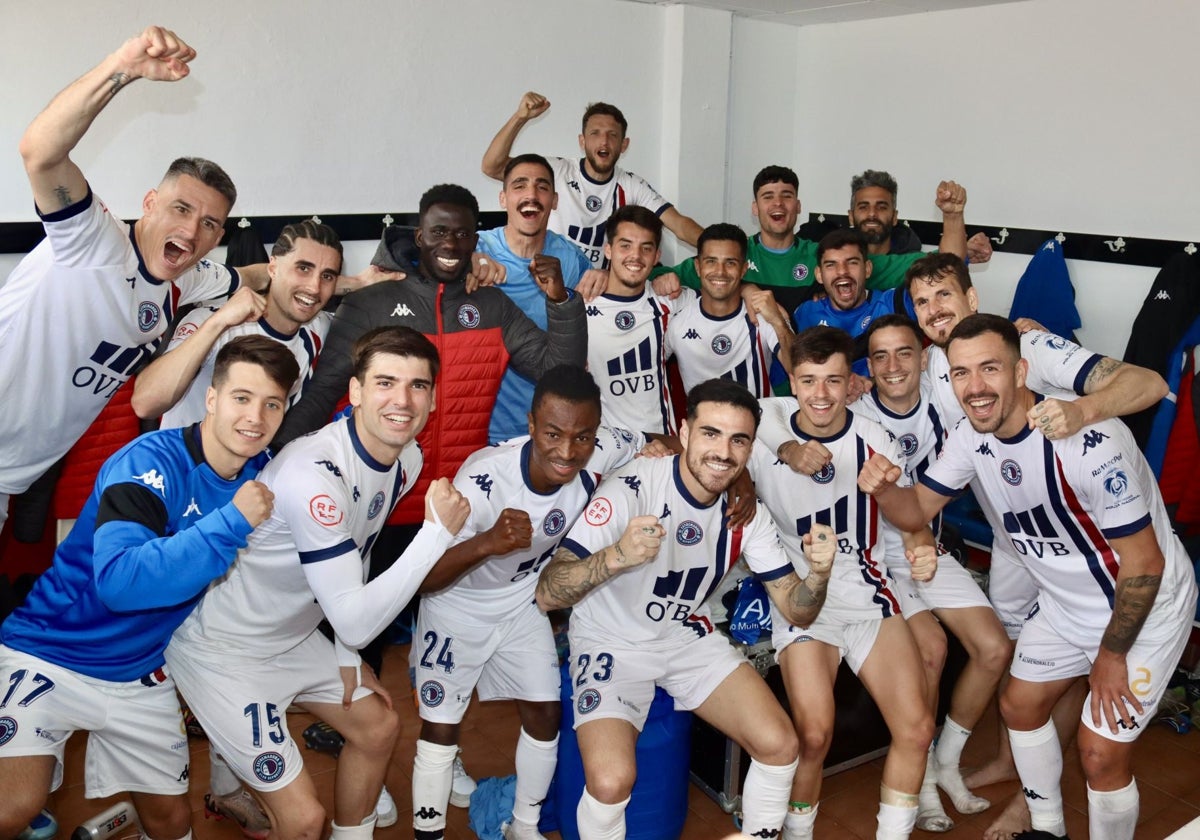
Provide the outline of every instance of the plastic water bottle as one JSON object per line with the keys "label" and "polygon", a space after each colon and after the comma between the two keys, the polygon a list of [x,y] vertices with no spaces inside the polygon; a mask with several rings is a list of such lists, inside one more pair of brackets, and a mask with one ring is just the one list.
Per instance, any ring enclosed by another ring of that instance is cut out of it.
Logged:
{"label": "plastic water bottle", "polygon": [[72,835],[72,840],[108,840],[138,826],[139,822],[137,814],[132,802],[124,801],[116,804],[91,819],[86,821],[76,828]]}

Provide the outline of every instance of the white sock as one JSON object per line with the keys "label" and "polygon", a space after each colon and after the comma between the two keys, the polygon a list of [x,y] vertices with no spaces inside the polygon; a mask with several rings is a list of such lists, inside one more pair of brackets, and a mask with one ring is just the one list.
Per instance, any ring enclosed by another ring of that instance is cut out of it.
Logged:
{"label": "white sock", "polygon": [[785,817],[780,840],[812,840],[816,816],[819,806],[818,802],[807,811],[802,813],[789,810]]}
{"label": "white sock", "polygon": [[944,832],[954,828],[954,822],[946,813],[942,804],[937,786],[937,769],[932,746],[927,755],[926,770],[918,796],[918,811],[917,824],[922,830],[934,832]]}
{"label": "white sock", "polygon": [[577,809],[577,827],[581,840],[624,840],[626,834],[625,813],[629,798],[615,804],[604,804],[593,798],[585,787]]}
{"label": "white sock", "polygon": [[950,796],[956,810],[964,814],[980,813],[990,807],[990,800],[975,795],[967,788],[962,778],[960,768],[961,754],[971,732],[947,717],[935,747],[936,779],[937,783]]}
{"label": "white sock", "polygon": [[1013,758],[1030,812],[1032,828],[1060,836],[1066,834],[1060,783],[1063,763],[1061,746],[1052,720],[1032,731],[1009,730],[1009,738],[1012,748]]}
{"label": "white sock", "polygon": [[329,840],[372,840],[376,824],[376,818],[374,812],[356,826],[340,826],[335,822],[331,823],[331,832]]}
{"label": "white sock", "polygon": [[916,823],[919,808],[914,807],[891,805],[881,802],[877,818],[877,825],[876,840],[908,840]]}
{"label": "white sock", "polygon": [[787,765],[767,765],[751,759],[742,792],[742,802],[743,818],[742,833],[753,836],[772,837],[781,827],[788,810],[789,796],[798,762],[794,761]]}
{"label": "white sock", "polygon": [[441,745],[419,739],[414,760],[412,782],[414,835],[417,840],[437,840],[444,836],[449,798],[453,780],[453,763],[457,753],[457,745]]}
{"label": "white sock", "polygon": [[216,796],[220,797],[236,793],[241,787],[241,782],[221,756],[215,752],[210,750],[210,791]]}
{"label": "white sock", "polygon": [[1129,840],[1133,838],[1139,814],[1140,800],[1136,780],[1131,780],[1130,784],[1123,788],[1112,791],[1096,791],[1088,787],[1089,834],[1092,840]]}
{"label": "white sock", "polygon": [[551,741],[540,741],[533,738],[522,727],[515,754],[516,782],[513,818],[536,826],[539,820],[542,805],[556,770],[558,735]]}

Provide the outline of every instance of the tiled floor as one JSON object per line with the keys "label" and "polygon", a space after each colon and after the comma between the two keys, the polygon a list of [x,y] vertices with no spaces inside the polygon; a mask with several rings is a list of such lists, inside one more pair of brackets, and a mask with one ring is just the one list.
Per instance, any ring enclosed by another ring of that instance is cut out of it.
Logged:
{"label": "tiled floor", "polygon": [[[1200,731],[1179,735],[1162,724],[1150,728],[1139,740],[1135,767],[1141,793],[1141,816],[1137,837],[1141,840],[1160,840],[1200,815]],[[880,759],[826,779],[816,833],[817,840],[873,839],[882,763]],[[467,770],[477,777],[511,775],[519,725],[512,703],[474,704],[463,726],[462,743]],[[387,781],[402,811],[397,826],[376,832],[381,839],[411,837],[410,776],[419,721],[410,702],[406,662],[407,646],[390,649],[384,671],[384,682],[393,692],[404,723]],[[52,807],[61,825],[60,837],[66,837],[80,821],[97,813],[119,798],[89,802],[82,797],[83,738],[76,736],[69,747],[64,787],[52,799]],[[197,840],[237,840],[241,836],[235,825],[203,820],[203,796],[208,780],[207,742],[192,740],[191,798],[195,812],[194,835]],[[690,790],[689,810],[682,837],[686,840],[717,840],[733,831],[732,819],[694,785]],[[1067,758],[1064,787],[1068,829],[1073,840],[1087,839],[1086,793],[1077,758],[1073,754]],[[1014,781],[977,790],[997,804],[984,813],[959,819],[956,829],[940,836],[950,840],[980,839],[1002,805],[1018,788]],[[305,751],[305,759],[327,809],[332,809],[334,759],[326,755]],[[997,738],[995,715],[989,715],[977,730],[964,755],[964,764],[980,763],[992,753]],[[472,839],[465,810],[450,808],[447,840]],[[289,716],[289,728],[296,738],[313,719],[303,714]],[[916,831],[915,838],[936,836]]]}

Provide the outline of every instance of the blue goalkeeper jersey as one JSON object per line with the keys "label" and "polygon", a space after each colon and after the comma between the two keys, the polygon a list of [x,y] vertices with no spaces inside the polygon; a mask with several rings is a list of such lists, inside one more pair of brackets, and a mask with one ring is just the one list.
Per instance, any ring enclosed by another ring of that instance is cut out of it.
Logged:
{"label": "blue goalkeeper jersey", "polygon": [[174,630],[188,616],[210,582],[226,573],[253,528],[232,502],[236,490],[266,463],[265,454],[249,461],[234,480],[223,479],[204,461],[198,425],[148,433],[127,444],[102,465],[96,484],[71,532],[56,551],[51,568],[38,579],[27,600],[0,627],[0,642],[81,674],[115,682],[136,680],[163,667],[163,652]]}

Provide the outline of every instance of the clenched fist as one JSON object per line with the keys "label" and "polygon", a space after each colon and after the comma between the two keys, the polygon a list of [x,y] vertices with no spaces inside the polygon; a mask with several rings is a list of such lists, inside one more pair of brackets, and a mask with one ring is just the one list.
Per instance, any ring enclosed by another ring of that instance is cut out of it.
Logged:
{"label": "clenched fist", "polygon": [[256,527],[270,517],[273,510],[274,496],[271,490],[264,484],[258,481],[250,480],[241,485],[236,492],[232,501],[235,506],[242,514],[252,527]]}
{"label": "clenched fist", "polygon": [[827,578],[831,573],[833,562],[837,552],[837,541],[836,534],[830,526],[822,524],[814,524],[809,532],[802,539],[805,559],[811,572],[821,577]]}
{"label": "clenched fist", "polygon": [[452,535],[458,534],[470,512],[470,503],[447,478],[441,477],[432,482],[425,496],[425,520],[439,522]]}

